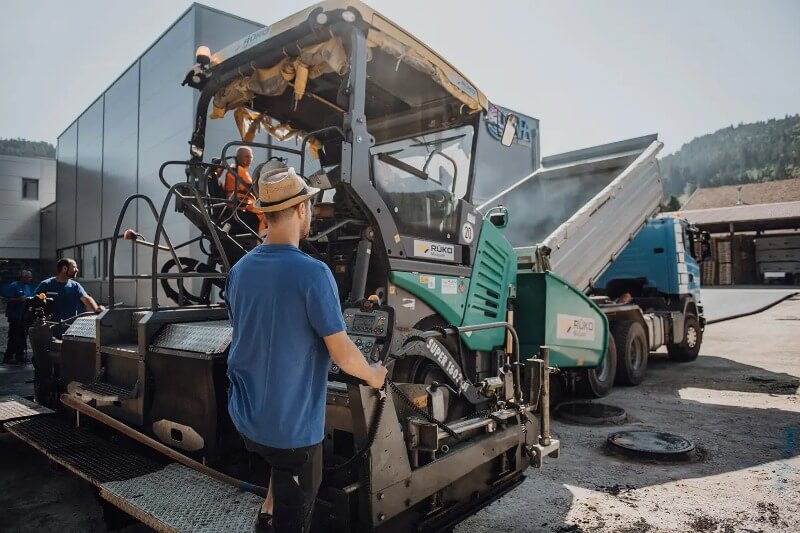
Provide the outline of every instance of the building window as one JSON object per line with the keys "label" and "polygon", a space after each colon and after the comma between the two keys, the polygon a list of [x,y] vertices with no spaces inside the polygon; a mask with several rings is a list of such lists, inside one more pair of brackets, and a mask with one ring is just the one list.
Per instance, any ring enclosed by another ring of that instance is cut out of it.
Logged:
{"label": "building window", "polygon": [[95,280],[102,279],[102,271],[101,242],[95,242],[81,246],[81,256],[82,264],[78,265],[81,270],[80,277],[89,280]]}
{"label": "building window", "polygon": [[32,200],[38,200],[38,179],[32,179],[22,178],[22,198]]}

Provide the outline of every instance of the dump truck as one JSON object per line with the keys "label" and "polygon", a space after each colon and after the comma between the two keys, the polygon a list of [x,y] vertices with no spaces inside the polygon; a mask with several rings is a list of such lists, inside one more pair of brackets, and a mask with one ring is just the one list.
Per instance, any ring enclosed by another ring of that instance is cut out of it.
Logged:
{"label": "dump truck", "polygon": [[[488,214],[501,212],[506,217],[504,234],[515,247],[519,274],[528,271],[551,271],[573,287],[590,296],[607,318],[611,334],[607,355],[600,366],[586,369],[586,361],[566,353],[550,360],[558,368],[568,390],[595,397],[607,396],[615,383],[637,385],[644,379],[649,353],[665,345],[672,361],[690,361],[698,357],[705,323],[700,294],[700,269],[694,254],[702,233],[678,215],[658,215],[663,195],[657,156],[662,147],[655,134],[542,158],[542,165],[529,175],[486,200],[479,208]],[[529,298],[518,298],[517,313],[527,313],[526,307],[537,305]],[[533,337],[528,344],[536,344],[540,337]]]}

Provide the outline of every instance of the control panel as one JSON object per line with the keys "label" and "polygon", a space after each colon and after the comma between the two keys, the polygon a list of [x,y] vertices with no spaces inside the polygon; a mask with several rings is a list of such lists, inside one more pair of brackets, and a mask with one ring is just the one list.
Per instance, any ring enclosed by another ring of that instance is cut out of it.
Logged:
{"label": "control panel", "polygon": [[[364,300],[359,307],[344,307],[343,316],[347,334],[369,363],[382,362],[388,352],[393,324],[394,314],[392,308],[369,300]],[[341,380],[350,378],[333,363],[330,372],[331,379]]]}

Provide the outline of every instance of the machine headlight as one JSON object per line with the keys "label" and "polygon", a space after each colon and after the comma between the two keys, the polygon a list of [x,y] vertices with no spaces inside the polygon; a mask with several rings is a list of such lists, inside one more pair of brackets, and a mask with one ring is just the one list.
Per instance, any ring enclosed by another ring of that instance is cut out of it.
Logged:
{"label": "machine headlight", "polygon": [[205,46],[199,46],[196,51],[196,62],[202,66],[206,66],[210,63],[211,59],[211,55],[209,47]]}
{"label": "machine headlight", "polygon": [[354,12],[349,10],[346,10],[342,12],[341,16],[344,21],[349,23],[353,23],[356,19],[356,16]]}
{"label": "machine headlight", "polygon": [[190,151],[191,155],[197,158],[202,158],[203,154],[203,150],[202,148],[192,144],[191,146],[190,144]]}

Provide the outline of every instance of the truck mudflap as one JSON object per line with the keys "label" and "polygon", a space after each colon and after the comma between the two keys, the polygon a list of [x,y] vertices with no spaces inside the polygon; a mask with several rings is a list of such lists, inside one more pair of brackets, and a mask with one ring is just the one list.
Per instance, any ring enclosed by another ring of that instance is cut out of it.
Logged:
{"label": "truck mudflap", "polygon": [[172,533],[182,531],[205,532],[228,531],[248,532],[254,530],[253,518],[263,501],[261,497],[238,489],[180,464],[158,460],[97,436],[85,428],[77,428],[59,416],[36,416],[5,422],[4,428],[45,455],[50,459],[98,488],[100,497],[156,531]]}

